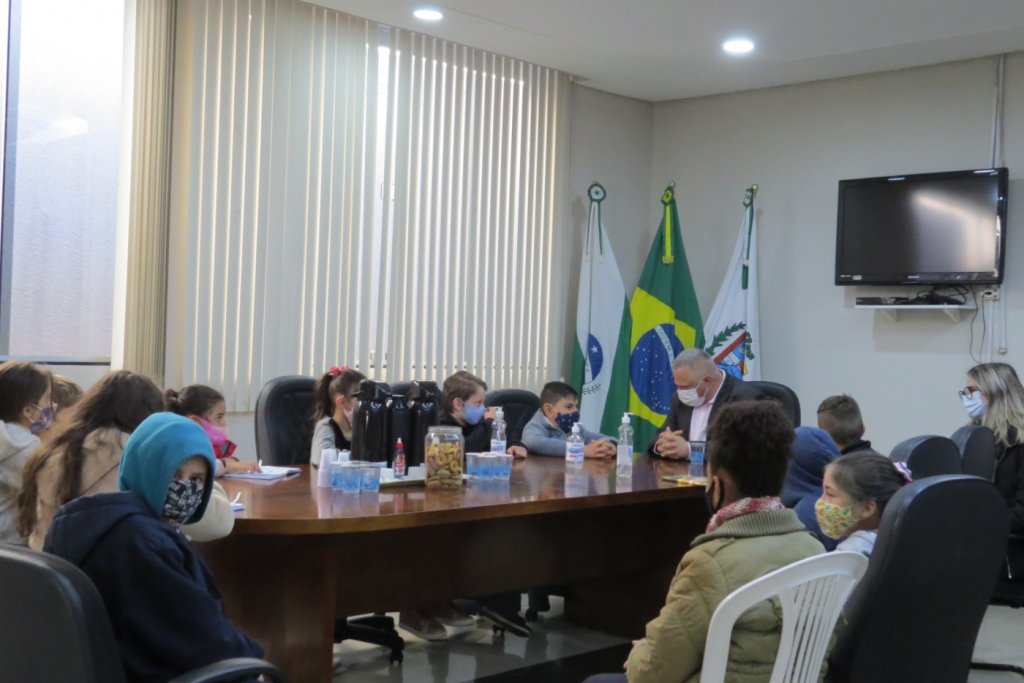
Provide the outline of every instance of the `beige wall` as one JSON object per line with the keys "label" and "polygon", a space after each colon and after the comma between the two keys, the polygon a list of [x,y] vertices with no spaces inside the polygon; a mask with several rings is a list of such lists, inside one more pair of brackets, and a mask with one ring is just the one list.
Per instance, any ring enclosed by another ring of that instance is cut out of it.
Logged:
{"label": "beige wall", "polygon": [[[839,288],[833,284],[838,179],[989,166],[996,62],[994,58],[655,105],[650,197],[662,189],[665,179],[675,179],[685,242],[704,317],[715,297],[740,222],[743,191],[751,182],[759,183],[760,278],[763,378],[790,384],[801,397],[804,423],[813,422],[817,403],[829,393],[850,392],[861,402],[869,434],[886,451],[901,439],[924,433],[948,434],[966,420],[956,394],[972,361],[969,353],[970,321],[953,322],[934,310],[907,315],[893,323],[879,314],[853,308],[856,295],[878,294],[870,288]],[[996,358],[1020,365],[1024,348],[1024,272],[1024,182],[1024,55],[1013,55],[1007,62],[1006,163],[1011,172],[1006,283],[1002,289],[1008,305],[1009,354]],[[649,201],[646,240],[650,240],[657,223],[658,207]]]}

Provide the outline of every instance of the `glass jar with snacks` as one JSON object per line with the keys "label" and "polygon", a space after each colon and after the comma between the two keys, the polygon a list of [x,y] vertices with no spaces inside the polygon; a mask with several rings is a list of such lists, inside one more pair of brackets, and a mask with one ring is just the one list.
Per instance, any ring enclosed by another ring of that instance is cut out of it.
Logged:
{"label": "glass jar with snacks", "polygon": [[464,468],[464,441],[460,427],[451,426],[430,426],[425,440],[424,461],[427,488],[437,488],[445,490],[457,490],[461,488]]}

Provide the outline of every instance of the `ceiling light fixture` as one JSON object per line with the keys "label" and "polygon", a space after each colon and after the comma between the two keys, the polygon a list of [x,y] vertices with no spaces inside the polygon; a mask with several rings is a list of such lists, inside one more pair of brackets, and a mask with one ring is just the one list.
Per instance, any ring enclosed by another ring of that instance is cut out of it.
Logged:
{"label": "ceiling light fixture", "polygon": [[444,17],[443,13],[435,9],[425,8],[414,10],[414,17],[423,21],[433,22],[440,21]]}
{"label": "ceiling light fixture", "polygon": [[722,43],[722,49],[727,53],[733,55],[744,55],[753,51],[755,46],[751,40],[744,38],[732,38]]}

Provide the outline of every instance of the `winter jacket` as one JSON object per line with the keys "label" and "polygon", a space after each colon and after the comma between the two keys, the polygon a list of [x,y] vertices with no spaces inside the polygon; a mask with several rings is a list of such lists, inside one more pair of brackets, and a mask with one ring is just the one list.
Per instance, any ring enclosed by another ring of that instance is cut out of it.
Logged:
{"label": "winter jacket", "polygon": [[40,440],[27,428],[19,424],[0,421],[0,542],[25,544],[17,530],[17,509],[16,500],[20,490],[24,468],[28,459],[40,444]]}
{"label": "winter jacket", "polygon": [[822,496],[824,471],[826,466],[840,455],[831,437],[823,430],[812,427],[801,426],[796,429],[796,436],[792,446],[792,457],[789,462],[786,476],[780,498],[785,506],[793,509],[808,530],[829,550],[835,549],[837,541],[826,537],[820,530],[816,516],[815,503]]}
{"label": "winter jacket", "polygon": [[[727,521],[714,531],[697,537],[684,557],[670,586],[667,600],[658,617],[647,624],[645,637],[634,646],[627,661],[628,683],[696,683],[700,678],[700,669],[711,616],[721,601],[734,591],[761,576],[789,564],[824,552],[823,546],[807,532],[793,510],[766,511],[742,516]],[[739,617],[733,632],[726,678],[729,683],[768,683],[775,660],[781,631],[781,609],[775,600],[761,603]]]}
{"label": "winter jacket", "polygon": [[46,537],[44,550],[67,559],[83,570],[95,584],[106,606],[128,681],[149,683],[169,680],[188,671],[229,657],[262,657],[261,647],[226,620],[213,576],[180,530],[159,519],[138,492],[129,491],[80,497],[61,507]]}
{"label": "winter jacket", "polygon": [[[128,681],[166,681],[191,670],[227,658],[263,655],[260,646],[226,620],[212,575],[179,528],[161,519],[169,485],[184,462],[196,456],[206,460],[208,483],[212,480],[215,463],[212,446],[203,429],[187,418],[169,413],[156,413],[142,422],[125,444],[119,471],[119,492],[80,497],[59,508],[44,542],[44,550],[69,560],[83,570],[95,584],[107,607]],[[204,486],[202,500],[189,522],[201,518],[210,499],[211,485]]]}

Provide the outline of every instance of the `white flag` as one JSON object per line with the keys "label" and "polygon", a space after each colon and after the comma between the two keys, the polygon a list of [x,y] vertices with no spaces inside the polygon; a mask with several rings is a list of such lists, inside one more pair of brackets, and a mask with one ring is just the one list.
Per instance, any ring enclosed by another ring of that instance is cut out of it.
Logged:
{"label": "white flag", "polygon": [[743,203],[745,207],[744,218],[728,270],[713,307],[706,321],[704,331],[706,349],[718,366],[738,379],[749,380],[760,380],[759,320],[758,309],[756,213],[755,202],[758,187],[756,184],[747,190]]}
{"label": "white flag", "polygon": [[580,399],[581,422],[590,429],[614,436],[628,404],[629,362],[629,349],[631,322],[623,281],[601,220],[601,203],[605,197],[604,187],[594,182],[588,189],[590,212],[581,265],[572,376],[572,385],[582,388]]}

